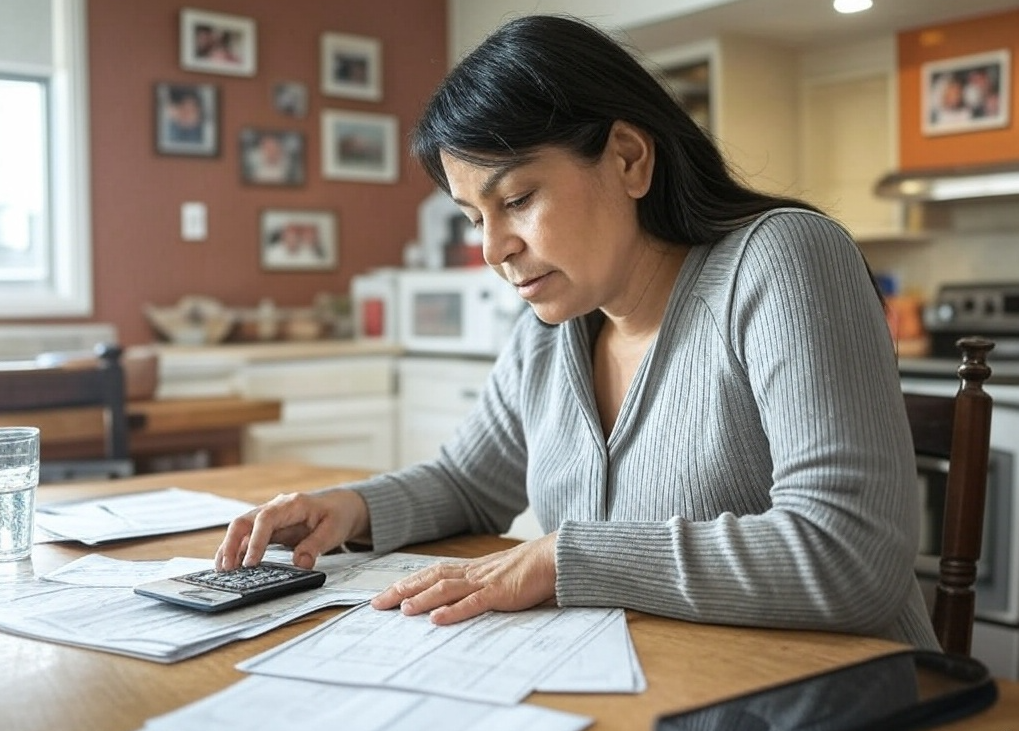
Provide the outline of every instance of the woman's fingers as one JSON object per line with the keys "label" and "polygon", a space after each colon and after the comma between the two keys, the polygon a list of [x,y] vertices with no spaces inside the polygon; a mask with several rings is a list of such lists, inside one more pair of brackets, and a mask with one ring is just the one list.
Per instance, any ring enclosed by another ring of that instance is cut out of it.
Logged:
{"label": "woman's fingers", "polygon": [[[389,609],[399,606],[403,607],[405,601],[418,596],[445,581],[462,580],[466,573],[466,567],[460,564],[442,563],[421,570],[393,584],[372,600],[372,606],[378,609]],[[452,591],[452,586],[446,586],[441,591],[446,594]],[[417,613],[428,610],[422,609],[417,612],[406,613]],[[435,597],[435,591],[430,595]],[[424,607],[423,602],[418,606]]]}
{"label": "woman's fingers", "polygon": [[372,606],[377,609],[390,609],[398,606],[404,614],[419,614],[427,612],[435,624],[449,624],[465,620],[490,610],[515,611],[539,605],[555,597],[554,533],[543,538],[520,545],[512,549],[469,561],[443,563],[424,569],[393,584],[372,600]]}
{"label": "woman's fingers", "polygon": [[243,566],[255,566],[260,562],[265,550],[278,531],[306,522],[308,512],[300,503],[297,495],[278,495],[278,496],[262,507],[255,516],[248,541],[248,545],[242,561]]}
{"label": "woman's fingers", "polygon": [[294,564],[306,568],[312,568],[320,555],[355,536],[363,540],[371,536],[367,505],[358,493],[346,489],[315,493],[296,493],[281,495],[232,521],[216,554],[216,567],[220,570],[229,570],[242,565],[253,566],[261,561],[269,544],[276,543],[294,547]]}
{"label": "woman's fingers", "polygon": [[228,570],[238,567],[247,549],[248,541],[254,518],[254,510],[233,520],[229,525],[225,535],[215,555],[215,565],[217,570]]}

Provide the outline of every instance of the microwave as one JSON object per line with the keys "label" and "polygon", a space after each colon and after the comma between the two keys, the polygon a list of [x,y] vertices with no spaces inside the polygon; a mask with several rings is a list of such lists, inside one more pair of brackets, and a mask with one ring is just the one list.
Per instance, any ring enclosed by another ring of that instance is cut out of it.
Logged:
{"label": "microwave", "polygon": [[439,269],[378,270],[352,279],[351,289],[357,337],[394,343],[409,353],[487,357],[495,357],[506,343],[517,318],[526,305],[511,285],[498,276],[489,266]]}

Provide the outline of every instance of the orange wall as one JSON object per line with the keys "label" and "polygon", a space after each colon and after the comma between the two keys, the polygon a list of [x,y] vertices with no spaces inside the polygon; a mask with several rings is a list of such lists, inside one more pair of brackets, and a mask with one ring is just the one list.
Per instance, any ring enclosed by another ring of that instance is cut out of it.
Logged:
{"label": "orange wall", "polygon": [[[250,307],[266,296],[282,306],[308,306],[318,291],[346,292],[351,275],[375,266],[400,264],[403,245],[417,236],[416,208],[433,186],[406,153],[406,137],[417,114],[447,67],[446,0],[402,0],[394,4],[365,0],[205,0],[198,4],[169,0],[90,0],[88,26],[90,72],[94,320],[114,322],[125,345],[147,342],[154,337],[142,313],[143,304],[171,305],[186,293],[215,297],[229,306]],[[399,118],[401,144],[400,177],[396,184],[325,181],[320,174],[319,112],[326,108],[394,114]],[[339,266],[330,272],[265,272],[259,266],[258,214],[265,208],[328,209],[338,216]],[[154,152],[154,82],[216,83],[220,91],[220,155],[215,158],[164,157]],[[240,77],[185,71],[179,67],[178,36],[179,10],[186,6],[251,18],[257,22],[257,75]],[[379,38],[382,44],[383,99],[378,103],[323,96],[319,91],[319,37],[325,30]],[[295,188],[244,185],[240,182],[238,133],[245,126],[304,131],[306,138],[307,183]],[[309,90],[309,112],[302,120],[285,117],[272,107],[270,93],[274,83],[285,79],[303,82]],[[185,242],[180,237],[180,204],[187,200],[207,203],[209,236],[204,242]]]}
{"label": "orange wall", "polygon": [[[899,86],[900,104],[900,166],[906,170],[1019,160],[1019,74],[1016,69],[1019,62],[1019,10],[900,33],[898,37]],[[1004,128],[924,137],[921,132],[921,65],[927,62],[992,51],[1000,49],[1011,49],[1010,98],[1010,124]]]}

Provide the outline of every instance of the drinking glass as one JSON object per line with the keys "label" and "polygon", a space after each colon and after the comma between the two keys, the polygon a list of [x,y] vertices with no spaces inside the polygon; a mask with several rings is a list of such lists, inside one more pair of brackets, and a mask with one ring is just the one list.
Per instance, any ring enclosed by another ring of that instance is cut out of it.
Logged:
{"label": "drinking glass", "polygon": [[39,476],[39,429],[34,427],[0,427],[0,562],[21,560],[30,556],[33,543],[35,497]]}

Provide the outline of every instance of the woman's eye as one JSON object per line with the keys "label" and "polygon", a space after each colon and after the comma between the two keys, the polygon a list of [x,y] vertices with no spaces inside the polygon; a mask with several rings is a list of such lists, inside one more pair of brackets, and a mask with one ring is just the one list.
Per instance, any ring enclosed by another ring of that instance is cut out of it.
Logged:
{"label": "woman's eye", "polygon": [[521,207],[527,203],[530,198],[532,194],[528,193],[520,197],[507,202],[506,205],[507,208],[512,209]]}

